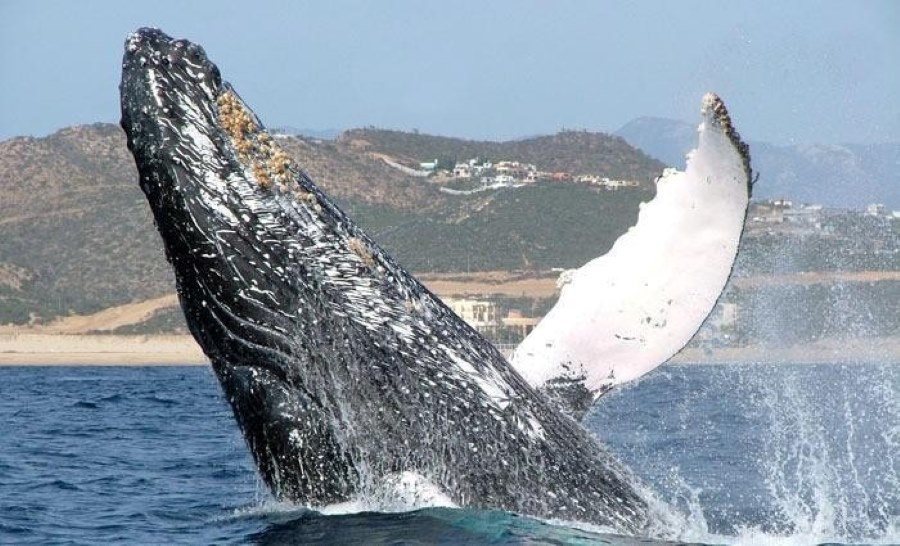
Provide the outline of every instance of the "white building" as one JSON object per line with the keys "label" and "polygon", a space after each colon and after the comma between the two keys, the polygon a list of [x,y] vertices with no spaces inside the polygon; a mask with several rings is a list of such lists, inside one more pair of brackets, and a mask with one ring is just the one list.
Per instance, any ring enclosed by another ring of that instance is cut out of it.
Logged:
{"label": "white building", "polygon": [[468,163],[458,163],[454,167],[453,173],[453,177],[467,179],[472,177],[472,166]]}
{"label": "white building", "polygon": [[884,204],[869,204],[866,209],[866,214],[873,216],[887,216],[887,209]]}
{"label": "white building", "polygon": [[463,320],[483,335],[490,337],[496,336],[503,324],[502,311],[496,302],[483,299],[457,298],[447,298],[443,301]]}

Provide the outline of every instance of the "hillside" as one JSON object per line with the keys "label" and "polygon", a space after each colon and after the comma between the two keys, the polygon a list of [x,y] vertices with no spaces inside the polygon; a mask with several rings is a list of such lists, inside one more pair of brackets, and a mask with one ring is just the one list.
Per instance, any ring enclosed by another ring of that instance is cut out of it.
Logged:
{"label": "hillside", "polygon": [[445,195],[432,186],[408,176],[356,148],[334,141],[313,140],[300,137],[288,137],[278,139],[279,145],[285,149],[314,181],[340,203],[358,203],[376,207],[383,206],[401,211],[413,211],[426,212],[435,210],[446,204]]}
{"label": "hillside", "polygon": [[125,144],[124,134],[114,125],[97,125],[65,129],[43,139],[18,138],[0,143],[0,263],[18,272],[22,281],[15,286],[0,281],[3,316],[0,322],[27,320],[29,314],[50,317],[74,311],[83,313],[96,311],[112,305],[159,296],[171,290],[172,277],[163,256],[161,243],[153,231],[151,215],[136,181],[136,172]]}
{"label": "hillside", "polygon": [[543,270],[557,267],[577,267],[608,250],[617,237],[636,221],[639,202],[652,199],[652,192],[637,190],[604,191],[587,186],[545,183],[513,190],[502,190],[491,194],[488,198],[458,197],[438,215],[410,217],[405,221],[386,229],[372,231],[377,241],[411,270],[423,272],[442,271]]}
{"label": "hillside", "polygon": [[[368,130],[350,131],[334,142],[287,136],[278,140],[297,162],[387,250],[442,294],[502,293],[501,304],[539,317],[553,301],[554,268],[574,268],[607,250],[620,233],[635,222],[639,203],[652,198],[652,186],[606,191],[595,186],[548,182],[463,195],[448,195],[427,179],[410,177],[376,159],[372,152],[402,158],[442,147],[463,157],[493,149],[502,157],[537,162],[540,153],[527,151],[536,142],[547,142],[559,157],[575,157],[577,149],[589,155],[579,165],[614,164],[641,159],[637,151],[584,152],[588,142],[608,141],[582,132],[519,142],[521,157],[503,147],[512,143],[475,143],[441,137]],[[91,333],[143,334],[187,331],[174,297],[174,284],[121,131],[114,125],[100,124],[65,129],[45,138],[16,138],[0,143],[0,323],[30,324],[43,333]],[[723,306],[694,342],[706,346],[722,343],[804,343],[847,333],[859,336],[892,336],[900,332],[896,303],[900,285],[895,276],[873,276],[872,272],[900,271],[900,221],[860,211],[794,208],[762,201],[752,206],[733,282],[721,301],[740,317],[734,325],[722,326]],[[825,281],[786,282],[792,272],[820,272]],[[509,272],[513,279],[494,286],[492,272]],[[548,161],[541,169],[556,168]]]}
{"label": "hillside", "polygon": [[[109,123],[67,128],[44,138],[15,138],[0,143],[0,323],[47,322],[61,315],[94,313],[103,309],[164,296],[173,292],[173,281],[120,128]],[[646,188],[609,191],[571,184],[547,184],[454,197],[440,192],[434,184],[404,174],[369,155],[375,145],[363,145],[346,137],[332,142],[288,136],[278,141],[312,177],[406,267],[416,271],[535,269],[576,266],[608,249],[613,240],[635,221],[638,203],[653,196]],[[658,165],[617,139],[596,138],[588,133],[572,133],[514,143],[495,144],[505,157],[537,162],[543,152],[547,169],[556,168],[549,153],[566,159],[589,155],[581,164],[618,165],[643,177]],[[443,138],[399,133],[394,135],[412,149],[433,146]],[[150,321],[165,326],[180,322],[178,316],[167,311]],[[469,146],[463,140],[451,139],[455,146]],[[550,143],[547,151],[539,152],[541,142]],[[397,150],[381,147],[385,152],[400,155]]]}
{"label": "hillside", "polygon": [[494,161],[509,159],[534,164],[539,170],[551,172],[562,171],[574,174],[597,174],[616,179],[627,179],[648,183],[662,172],[663,164],[630,145],[620,137],[583,131],[563,131],[553,135],[501,142],[475,141],[381,129],[368,128],[346,131],[337,141],[369,151],[390,155],[414,166],[423,161],[442,159],[454,162],[477,157]]}

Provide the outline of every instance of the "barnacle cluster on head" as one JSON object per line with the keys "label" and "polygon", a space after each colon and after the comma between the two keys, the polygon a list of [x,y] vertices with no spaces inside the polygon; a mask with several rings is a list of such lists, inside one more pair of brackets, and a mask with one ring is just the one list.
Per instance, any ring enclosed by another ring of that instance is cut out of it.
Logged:
{"label": "barnacle cluster on head", "polygon": [[704,114],[709,113],[711,122],[716,126],[721,127],[724,133],[729,139],[741,157],[745,173],[749,184],[753,183],[749,146],[741,139],[740,135],[734,127],[728,111],[724,103],[720,97],[713,93],[708,93],[703,97],[702,106],[702,110]]}
{"label": "barnacle cluster on head", "polygon": [[322,208],[314,194],[298,186],[298,187],[293,190],[294,197],[300,202],[311,208],[317,212],[321,212]]}
{"label": "barnacle cluster on head", "polygon": [[356,254],[361,259],[363,263],[369,267],[374,267],[377,265],[372,251],[366,243],[357,237],[352,237],[348,239],[347,244],[348,248]]}
{"label": "barnacle cluster on head", "polygon": [[290,157],[275,143],[270,135],[262,129],[240,99],[231,90],[224,90],[217,98],[217,102],[220,124],[230,138],[240,160],[249,166],[260,186],[268,188],[275,184],[283,191],[288,191],[292,178]]}

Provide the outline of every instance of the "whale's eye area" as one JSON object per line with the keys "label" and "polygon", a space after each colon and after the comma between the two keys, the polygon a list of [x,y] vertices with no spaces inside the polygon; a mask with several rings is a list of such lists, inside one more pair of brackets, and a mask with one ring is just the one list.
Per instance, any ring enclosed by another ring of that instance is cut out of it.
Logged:
{"label": "whale's eye area", "polygon": [[204,49],[200,46],[193,43],[189,43],[186,48],[187,52],[187,57],[191,62],[199,63],[203,61],[206,57]]}
{"label": "whale's eye area", "polygon": [[163,64],[166,66],[179,64],[182,61],[183,55],[182,51],[177,49],[171,49],[163,59]]}
{"label": "whale's eye area", "polygon": [[[209,72],[212,78],[212,85],[217,88],[221,86],[222,81],[221,80],[221,75],[219,70],[217,66],[213,65]],[[201,73],[200,76],[202,78],[204,77],[204,73]]]}

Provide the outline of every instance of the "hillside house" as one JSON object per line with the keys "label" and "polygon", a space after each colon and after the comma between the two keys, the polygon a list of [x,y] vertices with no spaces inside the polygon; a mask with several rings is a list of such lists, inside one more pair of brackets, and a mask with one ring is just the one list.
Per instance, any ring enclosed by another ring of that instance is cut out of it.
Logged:
{"label": "hillside house", "polygon": [[478,158],[473,158],[466,161],[456,163],[451,173],[454,178],[468,179],[485,176],[491,173],[494,169],[494,165],[489,161],[485,161]]}
{"label": "hillside house", "polygon": [[511,161],[499,161],[495,167],[495,171],[499,174],[511,174],[519,170],[519,163]]}
{"label": "hillside house", "polygon": [[537,171],[536,166],[532,164],[522,163],[515,161],[499,161],[494,168],[497,174],[504,174],[509,175],[517,179],[524,179],[528,173]]}
{"label": "hillside house", "polygon": [[490,299],[472,298],[454,298],[450,297],[443,300],[459,317],[487,338],[495,341],[502,339],[514,342],[513,346],[529,335],[540,321],[541,317],[526,317],[517,309],[506,310],[501,304]]}
{"label": "hillside house", "polygon": [[610,190],[617,190],[622,188],[635,187],[639,187],[639,182],[632,180],[613,180],[606,177],[603,177],[598,184],[605,189]]}
{"label": "hillside house", "polygon": [[455,164],[453,171],[453,176],[457,178],[466,179],[472,178],[473,172],[472,166],[468,163],[463,163],[459,162]]}
{"label": "hillside house", "polygon": [[777,200],[769,200],[752,205],[747,215],[751,218],[751,222],[760,223],[783,223],[785,220],[785,210],[789,209],[793,206],[790,201],[782,199]]}
{"label": "hillside house", "polygon": [[603,179],[597,175],[579,175],[574,178],[574,181],[578,183],[600,185]]}
{"label": "hillside house", "polygon": [[883,204],[869,204],[866,209],[866,213],[871,216],[888,216],[888,212],[886,206]]}
{"label": "hillside house", "polygon": [[470,159],[469,164],[475,176],[480,176],[484,174],[484,173],[492,171],[494,168],[493,162],[482,160],[475,158],[477,159]]}

